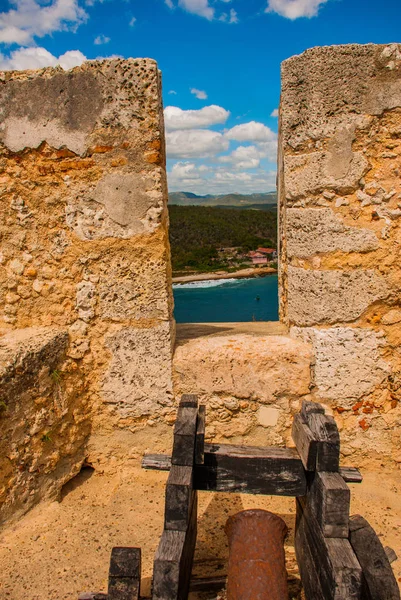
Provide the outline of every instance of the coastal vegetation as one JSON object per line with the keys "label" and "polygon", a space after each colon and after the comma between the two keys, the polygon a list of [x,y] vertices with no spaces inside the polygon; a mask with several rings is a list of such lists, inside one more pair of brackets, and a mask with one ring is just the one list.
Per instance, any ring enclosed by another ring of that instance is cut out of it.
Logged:
{"label": "coastal vegetation", "polygon": [[204,206],[184,206],[170,205],[169,209],[170,221],[170,239],[173,269],[174,273],[183,272],[207,272],[224,269],[231,270],[251,266],[247,253],[260,247],[275,248],[277,243],[277,218],[275,206],[260,205],[260,209],[239,209],[235,207],[227,208]]}

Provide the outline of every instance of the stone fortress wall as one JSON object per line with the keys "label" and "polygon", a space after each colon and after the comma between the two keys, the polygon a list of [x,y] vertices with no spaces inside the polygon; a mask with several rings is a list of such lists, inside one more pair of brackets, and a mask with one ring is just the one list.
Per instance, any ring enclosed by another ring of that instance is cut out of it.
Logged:
{"label": "stone fortress wall", "polygon": [[281,323],[263,328],[203,327],[205,333],[175,340],[169,248],[163,117],[160,77],[155,61],[144,59],[93,61],[67,72],[57,69],[0,74],[0,195],[1,226],[0,283],[0,428],[7,433],[0,440],[0,514],[3,521],[19,515],[42,498],[56,497],[63,485],[88,462],[98,470],[116,469],[121,462],[139,461],[143,452],[168,451],[179,394],[196,392],[207,405],[207,438],[246,444],[291,445],[291,421],[303,398],[322,401],[340,425],[344,461],[359,467],[376,459],[382,463],[401,462],[400,423],[400,366],[401,308],[400,304],[401,138],[401,45],[316,48],[283,63],[279,154]]}
{"label": "stone fortress wall", "polygon": [[[1,436],[0,453],[3,466],[0,476],[1,501],[6,515],[13,498],[26,494],[25,508],[34,503],[38,486],[53,493],[77,472],[87,456],[94,463],[108,460],[115,445],[128,454],[126,433],[172,405],[172,354],[174,335],[169,247],[164,132],[160,73],[152,59],[91,61],[66,73],[61,68],[0,73],[0,192],[1,196],[0,319],[0,377],[2,393],[1,426],[8,436]],[[29,397],[8,384],[11,378],[24,370],[32,375],[34,393]],[[25,331],[17,345],[19,330]],[[54,348],[44,353],[45,346]]]}
{"label": "stone fortress wall", "polygon": [[282,66],[282,92],[280,112],[279,182],[281,260],[280,274],[281,294],[281,319],[290,329],[291,336],[312,344],[312,394],[331,408],[341,430],[344,456],[355,454],[361,459],[401,462],[401,90],[401,44],[313,48],[284,62]]}

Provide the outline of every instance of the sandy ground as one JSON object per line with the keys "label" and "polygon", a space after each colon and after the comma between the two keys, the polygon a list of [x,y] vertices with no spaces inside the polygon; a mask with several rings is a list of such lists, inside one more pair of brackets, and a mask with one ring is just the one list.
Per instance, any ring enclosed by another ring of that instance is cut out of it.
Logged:
{"label": "sandy ground", "polygon": [[244,334],[263,337],[274,335],[286,335],[288,332],[286,327],[281,323],[277,321],[265,322],[221,323],[198,323],[176,324],[176,344],[179,345],[196,338],[203,337],[215,337],[231,335]]}
{"label": "sandy ground", "polygon": [[186,283],[200,281],[217,280],[224,279],[241,278],[258,277],[268,275],[273,273],[277,273],[277,270],[270,268],[256,268],[253,267],[245,269],[239,270],[235,272],[219,271],[211,273],[194,274],[190,275],[173,277],[172,282],[175,283]]}
{"label": "sandy ground", "polygon": [[[162,528],[164,503],[164,489],[167,473],[142,470],[137,461],[113,476],[84,471],[65,488],[62,501],[38,506],[15,525],[3,532],[0,538],[0,600],[77,600],[79,593],[86,591],[105,591],[107,586],[107,572],[111,549],[115,545],[141,546],[143,559],[142,595],[149,595],[153,558]],[[290,498],[205,493],[200,493],[198,524],[198,537],[194,569],[194,576],[225,575],[227,560],[226,538],[223,529],[228,516],[245,508],[258,507],[272,510],[285,520],[290,530],[286,550],[293,598],[300,598],[293,544],[295,501]],[[360,513],[368,519],[381,537],[384,545],[390,545],[401,557],[401,480],[399,474],[383,472],[377,473],[365,472],[363,484],[352,486],[352,513]],[[401,561],[397,560],[393,565],[397,579],[401,583]],[[202,594],[203,599],[217,598],[215,594]],[[201,596],[191,594],[192,600]]]}

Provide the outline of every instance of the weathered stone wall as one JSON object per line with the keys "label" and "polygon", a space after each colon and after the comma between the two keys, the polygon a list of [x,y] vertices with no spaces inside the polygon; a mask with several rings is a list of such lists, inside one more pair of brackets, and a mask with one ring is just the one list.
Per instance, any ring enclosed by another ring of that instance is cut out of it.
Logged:
{"label": "weathered stone wall", "polygon": [[0,526],[11,518],[16,518],[28,510],[40,500],[57,497],[63,485],[78,473],[87,456],[87,445],[91,427],[90,411],[88,405],[87,384],[84,379],[82,370],[75,361],[66,357],[68,346],[68,332],[46,327],[36,327],[10,333],[0,337]]}
{"label": "weathered stone wall", "polygon": [[[70,336],[66,356],[79,367],[86,382],[93,421],[93,453],[103,453],[121,429],[129,433],[155,415],[162,416],[162,408],[172,404],[171,354],[174,337],[169,250],[163,116],[160,77],[156,63],[148,59],[115,60],[87,63],[66,73],[60,68],[35,71],[0,73],[0,225],[1,243],[0,266],[0,332],[39,326],[63,328]],[[116,446],[124,452],[130,441],[129,436]],[[95,443],[101,433],[103,442]]]}
{"label": "weathered stone wall", "polygon": [[184,393],[196,393],[207,408],[207,423],[206,434],[208,439],[221,442],[228,441],[250,445],[291,445],[290,435],[293,415],[298,412],[302,398],[309,399],[311,352],[310,345],[283,335],[270,335],[262,330],[267,327],[260,324],[260,331],[248,335],[234,330],[230,333],[220,332],[199,338],[180,340],[174,355],[174,383],[177,396]]}
{"label": "weathered stone wall", "polygon": [[315,48],[284,62],[282,68],[282,92],[280,114],[279,189],[281,254],[281,319],[291,328],[292,336],[311,342],[313,349],[312,390],[316,399],[330,405],[341,430],[344,456],[355,454],[354,460],[372,459],[401,461],[401,350],[401,44],[386,45],[346,46]]}

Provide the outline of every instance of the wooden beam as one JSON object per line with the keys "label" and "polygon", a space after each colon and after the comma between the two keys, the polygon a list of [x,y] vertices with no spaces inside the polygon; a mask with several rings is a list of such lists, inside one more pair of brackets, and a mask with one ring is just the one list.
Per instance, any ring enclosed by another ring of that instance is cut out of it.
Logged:
{"label": "wooden beam", "polygon": [[158,548],[155,555],[153,577],[153,587],[152,600],[187,600],[188,596],[194,554],[196,541],[197,527],[197,513],[196,506],[194,505],[187,530],[181,531],[164,530],[162,534]]}
{"label": "wooden beam", "polygon": [[308,488],[306,496],[299,499],[306,517],[314,519],[321,529],[324,537],[333,538],[343,538],[348,539],[349,529],[350,491],[340,474],[328,472],[316,472],[308,478]]}
{"label": "wooden beam", "polygon": [[340,439],[338,429],[335,421],[333,417],[317,413],[313,413],[309,415],[307,423],[314,436],[318,443],[317,447],[316,470],[321,471],[325,471],[338,472],[339,468],[340,448]]}
{"label": "wooden beam", "polygon": [[363,477],[361,473],[358,468],[352,467],[340,467],[339,469],[339,473],[346,483],[362,483],[363,479]]}
{"label": "wooden beam", "polygon": [[107,600],[138,600],[140,591],[141,569],[141,548],[114,547],[112,550],[109,573],[108,592]]}
{"label": "wooden beam", "polygon": [[171,456],[163,454],[144,454],[141,465],[143,469],[149,470],[168,471],[171,469]]}
{"label": "wooden beam", "polygon": [[363,600],[400,600],[400,591],[386,552],[382,545],[380,540],[374,530],[364,518],[359,515],[355,515],[350,517],[350,543],[362,568],[365,587],[364,590]]}
{"label": "wooden beam", "polygon": [[338,472],[339,468],[340,446],[340,439],[338,429],[334,419],[319,412],[313,412],[309,410],[302,413],[307,416],[304,419],[301,413],[295,416],[293,421],[292,436],[304,466],[307,471],[323,471]]}
{"label": "wooden beam", "polygon": [[398,558],[398,557],[395,551],[391,547],[387,546],[385,546],[384,549],[385,551],[390,564],[391,564],[397,560]]}
{"label": "wooden beam", "polygon": [[164,527],[166,530],[187,531],[196,494],[193,489],[193,467],[172,465],[166,486],[165,497],[165,523]]}
{"label": "wooden beam", "polygon": [[196,433],[195,456],[195,464],[203,464],[204,460],[205,431],[206,419],[206,405],[200,405],[198,410],[197,423]]}
{"label": "wooden beam", "polygon": [[181,396],[180,404],[178,404],[182,407],[193,407],[197,408],[198,406],[198,399],[197,395],[191,394],[185,394]]}
{"label": "wooden beam", "polygon": [[317,445],[318,443],[308,425],[303,420],[300,414],[294,416],[292,428],[292,437],[304,467],[308,471],[314,471],[316,467],[317,449]]}
{"label": "wooden beam", "polygon": [[323,406],[320,404],[315,402],[309,401],[305,401],[305,399],[302,403],[301,409],[299,414],[304,422],[307,422],[310,415],[315,413],[320,414],[325,414],[325,410]]}
{"label": "wooden beam", "polygon": [[297,498],[297,517],[296,522],[295,545],[297,560],[305,593],[306,600],[362,600],[362,570],[348,540],[343,538],[325,538],[317,522],[303,511],[302,504]]}
{"label": "wooden beam", "polygon": [[196,398],[196,406],[194,405],[195,399],[188,400],[188,396],[183,396],[177,412],[177,417],[174,429],[174,438],[172,458],[172,464],[182,466],[192,466],[194,462],[195,442],[196,435],[197,417],[198,410]]}
{"label": "wooden beam", "polygon": [[[144,454],[142,461],[142,468],[150,470],[169,471],[171,467],[171,456],[162,454]],[[353,467],[340,467],[339,471],[341,475],[346,483],[361,483],[363,479],[362,475],[358,469]]]}
{"label": "wooden beam", "polygon": [[190,591],[198,593],[205,592],[217,592],[221,590],[226,586],[227,580],[226,575],[221,577],[199,578],[195,578],[191,580],[190,585]]}
{"label": "wooden beam", "polygon": [[210,445],[206,444],[204,464],[194,466],[194,488],[198,490],[272,495],[299,496],[306,495],[306,479],[302,464],[295,450],[283,448],[262,448],[215,444]]}

